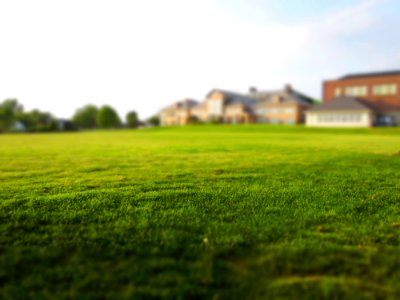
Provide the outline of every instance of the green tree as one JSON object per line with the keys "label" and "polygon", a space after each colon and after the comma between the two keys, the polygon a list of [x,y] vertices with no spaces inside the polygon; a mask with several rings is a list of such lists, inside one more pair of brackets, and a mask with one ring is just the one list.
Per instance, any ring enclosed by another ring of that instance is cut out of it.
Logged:
{"label": "green tree", "polygon": [[89,104],[77,110],[73,117],[73,121],[76,126],[82,129],[93,129],[98,127],[97,119],[99,111],[99,109],[94,105]]}
{"label": "green tree", "polygon": [[160,124],[160,117],[157,115],[155,115],[153,116],[148,119],[148,123],[153,126],[159,126]]}
{"label": "green tree", "polygon": [[50,113],[45,112],[41,112],[40,110],[35,109],[28,112],[21,112],[16,116],[16,120],[22,123],[28,131],[33,132],[56,131],[57,127],[56,121]]}
{"label": "green tree", "polygon": [[9,130],[10,128],[16,120],[16,116],[23,111],[23,107],[18,103],[17,99],[7,99],[0,103],[0,132]]}
{"label": "green tree", "polygon": [[120,127],[121,123],[121,121],[117,113],[111,106],[107,105],[101,107],[98,113],[97,117],[97,121],[98,125],[102,128],[116,128]]}
{"label": "green tree", "polygon": [[138,116],[137,112],[133,111],[130,111],[126,116],[127,127],[130,128],[136,128],[138,126],[139,122]]}

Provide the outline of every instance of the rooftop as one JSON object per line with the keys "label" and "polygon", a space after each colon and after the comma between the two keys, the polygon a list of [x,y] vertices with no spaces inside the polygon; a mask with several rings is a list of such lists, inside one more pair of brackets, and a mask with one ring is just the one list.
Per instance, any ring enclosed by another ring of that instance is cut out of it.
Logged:
{"label": "rooftop", "polygon": [[369,110],[374,110],[370,105],[366,103],[362,100],[358,98],[353,97],[341,96],[343,97],[338,97],[328,102],[313,106],[309,111],[329,111],[346,110],[350,111]]}
{"label": "rooftop", "polygon": [[391,76],[396,75],[400,75],[400,70],[393,70],[389,71],[374,72],[364,73],[359,73],[349,74],[339,78],[341,80],[352,79],[359,78],[372,77]]}
{"label": "rooftop", "polygon": [[188,109],[193,108],[193,107],[198,105],[199,103],[198,101],[191,99],[187,99],[189,98],[178,101],[167,107],[166,107],[160,111],[165,111],[173,109]]}

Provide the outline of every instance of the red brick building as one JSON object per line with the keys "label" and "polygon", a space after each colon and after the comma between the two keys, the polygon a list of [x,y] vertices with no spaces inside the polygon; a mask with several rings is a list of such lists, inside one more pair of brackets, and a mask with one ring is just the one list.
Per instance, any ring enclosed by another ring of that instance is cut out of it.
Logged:
{"label": "red brick building", "polygon": [[323,83],[323,99],[324,103],[328,103],[338,97],[346,96],[360,99],[371,107],[375,111],[376,117],[376,125],[393,124],[400,125],[400,70],[396,71],[378,72],[373,73],[353,74],[344,76],[336,80],[328,80]]}

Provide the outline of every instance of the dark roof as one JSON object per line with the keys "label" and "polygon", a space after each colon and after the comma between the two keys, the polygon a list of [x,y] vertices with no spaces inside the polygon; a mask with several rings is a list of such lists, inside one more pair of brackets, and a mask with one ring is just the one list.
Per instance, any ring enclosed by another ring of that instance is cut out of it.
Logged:
{"label": "dark roof", "polygon": [[314,100],[304,95],[297,91],[292,89],[290,92],[286,90],[268,91],[262,91],[252,94],[256,99],[258,99],[260,104],[273,101],[274,96],[280,96],[283,103],[286,102],[296,102],[299,104],[304,105],[308,105],[306,106],[313,104]]}
{"label": "dark roof", "polygon": [[183,99],[185,100],[178,101],[171,105],[161,110],[161,111],[165,111],[171,109],[181,108],[188,109],[192,108],[195,106],[199,105],[199,102],[195,100],[191,99]]}
{"label": "dark roof", "polygon": [[256,98],[249,95],[243,95],[235,92],[218,89],[212,89],[207,95],[207,99],[212,93],[216,92],[220,92],[225,95],[226,99],[225,105],[231,105],[239,103],[244,105],[247,106],[252,106],[257,102]]}
{"label": "dark roof", "polygon": [[293,95],[294,95],[299,98],[303,101],[308,103],[309,104],[314,104],[315,102],[315,100],[314,99],[307,96],[296,90],[294,90],[292,91]]}
{"label": "dark roof", "polygon": [[199,103],[198,101],[191,99],[187,99],[180,101],[175,104],[180,108],[186,108],[188,109],[193,107],[194,106],[198,105]]}
{"label": "dark roof", "polygon": [[346,110],[350,111],[361,110],[367,110],[374,111],[374,110],[370,105],[366,103],[362,100],[358,98],[343,96],[342,97],[338,97],[328,102],[313,106],[309,111],[329,111]]}
{"label": "dark roof", "polygon": [[272,102],[274,96],[280,96],[283,102],[296,102],[302,105],[309,105],[314,103],[313,99],[291,88],[290,87],[290,92],[286,87],[285,89],[272,91],[262,91],[252,92],[248,94],[243,95],[235,92],[218,89],[213,89],[207,94],[207,98],[217,91],[222,93],[226,96],[225,105],[243,104],[250,111],[255,108],[256,105],[268,102]]}
{"label": "dark roof", "polygon": [[387,76],[400,75],[400,70],[393,70],[389,71],[373,72],[365,73],[361,73],[349,74],[344,76],[338,79],[342,80],[358,78],[373,77]]}

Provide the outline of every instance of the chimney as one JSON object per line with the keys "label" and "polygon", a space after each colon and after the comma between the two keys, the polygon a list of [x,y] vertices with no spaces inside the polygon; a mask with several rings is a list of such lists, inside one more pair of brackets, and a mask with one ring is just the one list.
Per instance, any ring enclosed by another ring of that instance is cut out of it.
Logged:
{"label": "chimney", "polygon": [[249,94],[253,94],[257,93],[257,88],[253,86],[249,87],[249,91],[248,89],[249,93]]}
{"label": "chimney", "polygon": [[291,94],[293,92],[293,88],[292,88],[291,84],[286,84],[284,89],[286,93]]}

